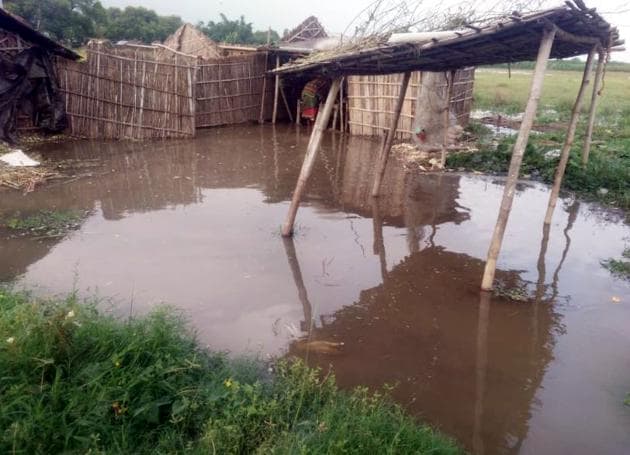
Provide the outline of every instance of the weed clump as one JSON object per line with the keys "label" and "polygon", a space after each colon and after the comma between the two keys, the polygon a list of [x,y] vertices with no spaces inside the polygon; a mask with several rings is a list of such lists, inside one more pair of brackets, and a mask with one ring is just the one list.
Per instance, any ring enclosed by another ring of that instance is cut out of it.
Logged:
{"label": "weed clump", "polygon": [[460,453],[455,443],[425,426],[419,425],[385,396],[360,389],[347,393],[338,391],[333,376],[321,377],[320,372],[309,368],[299,361],[279,361],[271,374],[255,360],[230,360],[226,355],[201,349],[180,315],[171,310],[162,308],[143,318],[122,321],[100,312],[93,306],[79,303],[74,295],[62,301],[37,301],[26,294],[0,288],[0,453],[296,453]]}
{"label": "weed clump", "polygon": [[71,231],[79,228],[86,213],[73,210],[41,210],[28,216],[18,212],[7,218],[2,224],[7,228],[21,236],[56,237],[61,237]]}
{"label": "weed clump", "polygon": [[602,261],[602,266],[609,270],[612,274],[620,278],[630,280],[630,248],[627,248],[623,251],[621,259],[616,259],[612,258]]}

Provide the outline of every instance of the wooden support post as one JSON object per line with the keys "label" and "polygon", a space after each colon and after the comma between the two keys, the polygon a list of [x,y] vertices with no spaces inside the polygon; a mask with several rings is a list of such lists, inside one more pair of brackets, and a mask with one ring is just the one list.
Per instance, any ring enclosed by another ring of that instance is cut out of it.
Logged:
{"label": "wooden support post", "polygon": [[[279,95],[280,77],[277,73],[275,76],[274,99],[272,117],[272,123],[275,124],[277,117],[278,101]],[[276,70],[280,65],[280,58],[278,54],[276,57]]]}
{"label": "wooden support post", "polygon": [[261,106],[259,116],[259,124],[264,124],[264,112],[266,97],[267,80],[268,58],[268,53],[265,53],[265,67],[263,79],[261,98]]}
{"label": "wooden support post", "polygon": [[449,135],[450,117],[450,109],[453,92],[455,74],[455,70],[451,70],[447,79],[446,96],[444,112],[443,117],[443,129],[444,127],[443,136],[440,164],[440,168],[444,169],[446,161],[446,155],[448,144]]}
{"label": "wooden support post", "polygon": [[599,49],[598,62],[594,82],[593,89],[589,111],[587,129],[584,141],[582,155],[582,163],[584,167],[588,164],[592,139],[597,103],[600,93],[601,85],[605,64],[606,55],[603,49]]}
{"label": "wooden support post", "polygon": [[410,72],[406,72],[403,77],[398,98],[391,121],[390,128],[388,131],[378,158],[376,171],[375,173],[372,191],[372,196],[377,197],[379,194],[381,183],[384,175],[389,153],[391,149],[395,135],[400,114],[404,101],[411,74]]}
{"label": "wooden support post", "polygon": [[280,93],[284,103],[285,109],[289,117],[290,122],[292,123],[293,121],[293,116],[288,103],[282,82],[280,85]]}
{"label": "wooden support post", "polygon": [[589,80],[592,69],[594,57],[597,49],[594,46],[587,58],[582,80],[572,111],[567,133],[563,147],[561,151],[560,158],[556,171],[547,209],[544,222],[546,224],[550,224],[552,219],[557,200],[564,175],[569,158],[574,139],[581,108],[584,93],[589,83]]}
{"label": "wooden support post", "polygon": [[530,93],[524,115],[514,147],[497,220],[489,248],[481,286],[482,290],[492,290],[497,260],[511,209],[516,186],[523,157],[540,98],[547,64],[555,36],[555,29],[545,29],[543,33],[531,84]]}
{"label": "wooden support post", "polygon": [[297,101],[296,112],[295,122],[296,124],[300,124],[301,110],[301,100],[298,99]]}
{"label": "wooden support post", "polygon": [[342,133],[345,132],[344,113],[344,87],[345,78],[342,78],[341,83],[339,95],[339,99],[340,119],[340,130]]}
{"label": "wooden support post", "polygon": [[320,110],[313,129],[311,135],[304,160],[284,225],[282,227],[282,235],[286,237],[292,235],[295,220],[302,194],[312,171],[322,138],[324,132],[330,118],[332,111],[340,86],[340,79],[335,79],[332,84],[330,89],[323,109]]}
{"label": "wooden support post", "polygon": [[336,128],[338,116],[339,106],[340,105],[336,104],[333,109],[333,118],[332,122],[331,129],[332,130],[334,131]]}

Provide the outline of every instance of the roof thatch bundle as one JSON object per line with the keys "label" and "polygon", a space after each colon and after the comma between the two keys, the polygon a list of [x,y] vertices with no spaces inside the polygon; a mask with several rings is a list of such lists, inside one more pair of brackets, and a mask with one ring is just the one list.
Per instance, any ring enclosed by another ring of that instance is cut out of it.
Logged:
{"label": "roof thatch bundle", "polygon": [[290,43],[328,37],[328,35],[318,19],[314,16],[310,16],[295,28],[284,35],[282,41],[286,43]]}
{"label": "roof thatch bundle", "polygon": [[164,45],[174,50],[184,53],[197,56],[208,59],[214,59],[222,57],[221,50],[218,45],[198,29],[191,24],[187,23],[179,28],[170,36],[165,40]]}

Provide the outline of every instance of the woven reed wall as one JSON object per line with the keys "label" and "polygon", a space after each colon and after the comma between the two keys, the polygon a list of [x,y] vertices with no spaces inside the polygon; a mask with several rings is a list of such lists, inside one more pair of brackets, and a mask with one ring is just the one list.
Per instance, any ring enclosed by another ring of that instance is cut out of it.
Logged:
{"label": "woven reed wall", "polygon": [[[352,76],[348,78],[348,120],[350,135],[379,136],[389,129],[396,101],[399,95],[402,78],[402,74],[392,74],[375,76]],[[451,107],[451,111],[456,116],[458,124],[464,126],[468,124],[473,97],[474,67],[456,71]],[[398,123],[396,138],[401,139],[411,139],[413,128],[413,122],[416,112],[416,100],[422,79],[422,72],[413,72],[411,77]],[[435,88],[445,94],[446,83]],[[435,115],[442,115],[438,111]]]}
{"label": "woven reed wall", "polygon": [[107,42],[93,41],[87,45],[87,62],[72,62],[59,59],[57,63],[59,82],[65,97],[70,133],[75,136],[98,139],[141,139],[175,137],[190,137],[195,135],[195,104],[194,99],[196,58],[159,46],[140,46],[133,45],[113,46]]}
{"label": "woven reed wall", "polygon": [[[265,75],[267,55],[263,53],[255,53],[247,55],[235,56],[218,59],[199,61],[196,86],[196,123],[198,128],[241,123],[258,120],[261,109],[263,82]],[[265,112],[270,114],[269,105],[272,100],[272,79],[268,78],[266,85],[266,107]]]}

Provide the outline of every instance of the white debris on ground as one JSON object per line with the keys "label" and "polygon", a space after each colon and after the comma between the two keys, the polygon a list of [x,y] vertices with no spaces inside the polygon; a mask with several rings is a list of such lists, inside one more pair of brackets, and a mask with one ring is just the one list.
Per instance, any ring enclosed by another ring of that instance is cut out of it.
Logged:
{"label": "white debris on ground", "polygon": [[561,150],[559,149],[554,149],[546,151],[544,155],[545,159],[555,159],[560,157]]}
{"label": "white debris on ground", "polygon": [[[410,143],[400,143],[392,146],[392,153],[398,160],[402,162],[405,168],[427,172],[441,169],[440,160],[441,162],[441,150],[437,149],[427,149],[421,148],[414,144]],[[472,152],[477,149],[462,147],[457,149],[458,152]]]}
{"label": "white debris on ground", "polygon": [[0,161],[12,167],[29,167],[38,166],[41,164],[39,162],[34,160],[29,157],[21,150],[18,149],[14,151],[0,155]]}

